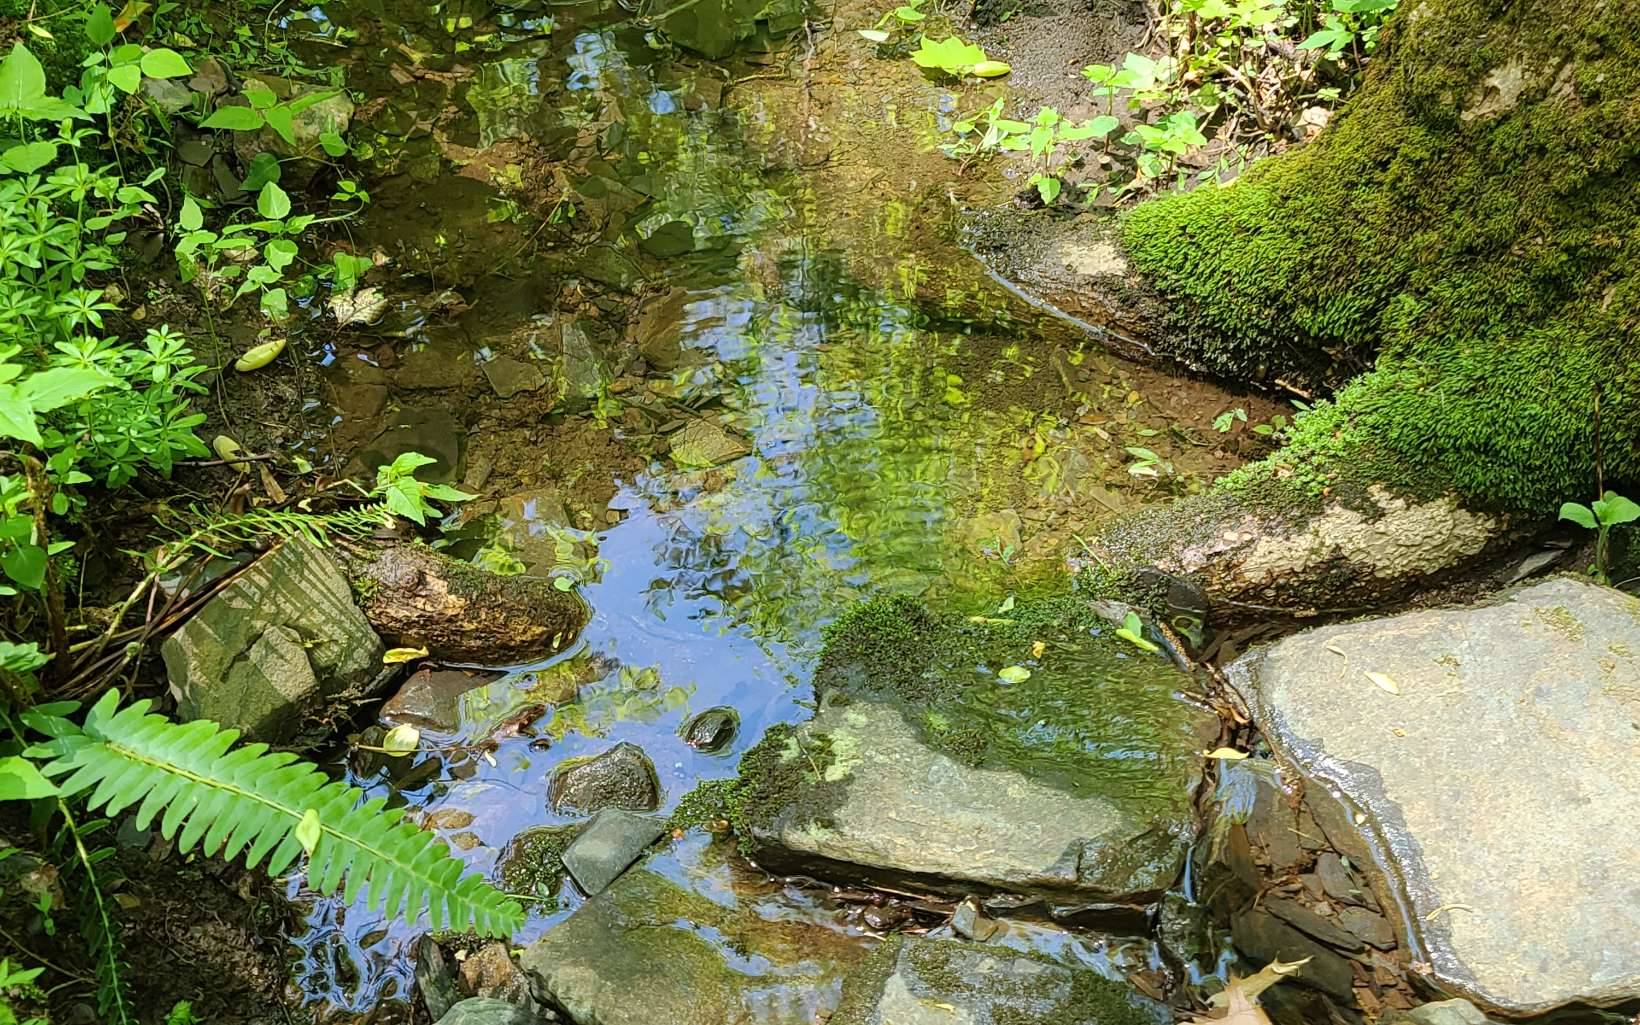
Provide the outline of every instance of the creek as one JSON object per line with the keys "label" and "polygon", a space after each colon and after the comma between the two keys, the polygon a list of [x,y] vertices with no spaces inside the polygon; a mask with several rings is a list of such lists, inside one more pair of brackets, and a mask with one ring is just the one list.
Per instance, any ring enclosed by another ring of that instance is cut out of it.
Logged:
{"label": "creek", "polygon": [[[342,751],[333,763],[351,782],[408,806],[449,840],[472,872],[495,873],[507,845],[526,830],[581,821],[548,809],[547,780],[562,763],[631,741],[657,766],[664,814],[703,780],[726,778],[769,727],[809,717],[809,682],[826,624],[863,598],[900,593],[964,613],[988,613],[1011,595],[1061,587],[1079,534],[1123,511],[1198,490],[1246,457],[1212,428],[1215,415],[1242,406],[1257,422],[1275,405],[1112,357],[1088,331],[1018,299],[961,248],[961,209],[1020,187],[995,171],[963,178],[933,146],[942,123],[992,95],[940,86],[906,63],[876,59],[848,33],[696,40],[719,61],[660,49],[642,20],[614,4],[583,3],[524,10],[327,2],[279,18],[297,53],[342,67],[360,102],[352,137],[369,145],[373,202],[351,240],[403,272],[383,323],[336,333],[313,326],[306,344],[328,367],[310,387],[306,445],[316,462],[341,467],[358,452],[413,447],[444,455],[449,476],[482,493],[450,535],[462,555],[487,551],[572,581],[593,612],[577,643],[547,662],[470,676],[448,722],[421,719],[425,753],[394,763]],[[295,983],[321,1013],[359,1013],[411,993],[415,929],[292,887],[306,924],[296,939]],[[692,833],[647,864],[716,900],[725,883],[765,919],[811,921],[852,943],[871,931],[818,888],[773,883]],[[1148,939],[1029,927],[1012,939],[1116,973],[1156,967],[1160,955]],[[740,725],[729,745],[707,754],[679,736],[689,717],[711,707],[733,708]],[[533,911],[522,945],[572,913],[582,900],[569,882]],[[493,360],[545,368],[553,386],[503,395]],[[865,7],[833,12],[839,26],[876,20]],[[539,227],[521,209],[558,212]]]}

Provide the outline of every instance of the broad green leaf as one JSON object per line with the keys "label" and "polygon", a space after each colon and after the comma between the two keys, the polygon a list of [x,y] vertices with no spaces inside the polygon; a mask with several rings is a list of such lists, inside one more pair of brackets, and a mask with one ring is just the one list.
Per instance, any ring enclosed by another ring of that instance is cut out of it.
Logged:
{"label": "broad green leaf", "polygon": [[43,445],[32,407],[18,392],[16,386],[0,386],[0,438],[16,438],[38,446]]}
{"label": "broad green leaf", "polygon": [[264,248],[264,256],[269,266],[276,271],[281,271],[292,263],[298,255],[298,248],[295,243],[287,239],[276,239],[269,242]]}
{"label": "broad green leaf", "polygon": [[55,143],[44,141],[37,141],[10,147],[0,155],[0,162],[12,170],[24,173],[34,172],[52,163],[56,159],[57,147]]}
{"label": "broad green leaf", "polygon": [[1007,683],[1014,684],[1022,683],[1030,678],[1032,674],[1030,670],[1022,666],[1016,665],[1010,665],[997,672],[998,678]]}
{"label": "broad green leaf", "polygon": [[912,60],[920,67],[939,70],[954,76],[960,76],[987,59],[983,49],[954,36],[942,41],[934,41],[923,36],[919,48],[910,54]]}
{"label": "broad green leaf", "polygon": [[274,130],[287,145],[295,146],[296,142],[294,133],[292,113],[288,106],[278,106],[262,111],[269,127]]}
{"label": "broad green leaf", "polygon": [[11,756],[0,758],[0,801],[13,800],[28,800],[54,796],[58,794],[58,788],[41,774],[33,763],[22,757]]}
{"label": "broad green leaf", "polygon": [[60,367],[37,372],[24,379],[17,387],[20,395],[36,413],[50,411],[89,395],[110,383],[110,378],[101,371],[76,367]]}
{"label": "broad green leaf", "polygon": [[235,361],[234,368],[241,372],[249,372],[266,366],[279,356],[286,348],[288,340],[284,337],[252,347]]}
{"label": "broad green leaf", "polygon": [[184,58],[176,51],[166,48],[160,48],[147,51],[140,60],[141,73],[150,78],[159,79],[179,78],[192,75],[192,69]]}
{"label": "broad green leaf", "polygon": [[257,200],[257,210],[262,216],[272,219],[281,219],[288,215],[291,209],[290,199],[277,183],[269,182],[259,192]]}
{"label": "broad green leaf", "polygon": [[29,544],[16,547],[0,555],[0,567],[10,579],[26,589],[39,590],[44,582],[48,558],[44,549],[36,545]]}
{"label": "broad green leaf", "polygon": [[419,745],[420,734],[417,728],[408,724],[401,724],[388,731],[382,743],[383,752],[392,757],[404,757],[414,752]]}
{"label": "broad green leaf", "polygon": [[126,94],[133,94],[140,88],[142,76],[139,66],[133,64],[115,67],[110,69],[107,75],[109,82]]}
{"label": "broad green leaf", "polygon": [[1597,523],[1594,512],[1588,507],[1577,503],[1566,502],[1562,505],[1559,511],[1559,519],[1571,521],[1588,529],[1597,529]]}
{"label": "broad green leaf", "polygon": [[271,90],[259,85],[252,84],[245,87],[243,94],[253,109],[264,111],[273,106],[277,103],[277,95]]}
{"label": "broad green leaf", "polygon": [[1062,182],[1056,177],[1048,175],[1038,176],[1035,182],[1040,197],[1045,205],[1051,205],[1058,197],[1062,190]]}
{"label": "broad green leaf", "polygon": [[98,47],[105,47],[112,41],[116,34],[113,18],[110,10],[107,6],[99,4],[93,7],[86,20],[85,33],[89,42]]}
{"label": "broad green leaf", "polygon": [[860,36],[871,42],[879,44],[888,42],[891,37],[890,33],[886,31],[875,29],[861,29],[857,31]]}
{"label": "broad green leaf", "polygon": [[185,232],[191,233],[201,230],[203,223],[203,217],[201,209],[192,196],[186,196],[184,200],[178,223],[179,228]]}
{"label": "broad green leaf", "polygon": [[349,148],[343,137],[335,131],[325,131],[320,134],[319,142],[326,154],[332,157],[341,157],[347,154]]}
{"label": "broad green leaf", "polygon": [[223,106],[216,110],[199,125],[203,128],[242,131],[253,131],[260,130],[265,122],[262,114],[247,107],[237,106]]}
{"label": "broad green leaf", "polygon": [[259,304],[262,313],[271,320],[277,322],[284,322],[289,317],[289,303],[287,290],[281,287],[266,290],[261,296]]}
{"label": "broad green leaf", "polygon": [[1640,517],[1640,505],[1623,496],[1607,490],[1602,499],[1594,503],[1594,510],[1599,523],[1608,526],[1631,522]]}
{"label": "broad green leaf", "polygon": [[42,65],[21,42],[15,42],[9,55],[0,64],[0,113],[16,113],[29,109],[31,105],[45,97],[46,81]]}

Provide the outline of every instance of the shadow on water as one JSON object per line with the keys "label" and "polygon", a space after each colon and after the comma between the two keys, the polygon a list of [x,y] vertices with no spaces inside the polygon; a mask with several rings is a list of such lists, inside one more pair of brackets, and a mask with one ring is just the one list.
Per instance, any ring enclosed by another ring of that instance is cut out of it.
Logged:
{"label": "shadow on water", "polygon": [[[523,10],[416,9],[357,3],[314,6],[287,24],[315,47],[345,47],[379,199],[359,234],[410,271],[465,288],[470,308],[447,337],[418,325],[387,345],[446,354],[472,372],[474,353],[530,358],[545,294],[571,280],[649,294],[657,314],[643,343],[646,372],[612,370],[579,420],[613,446],[633,437],[631,471],[582,464],[575,473],[599,477],[602,521],[542,514],[539,499],[514,503],[510,555],[573,575],[594,613],[578,645],[547,663],[520,669],[463,695],[457,721],[427,728],[419,761],[342,760],[350,781],[407,806],[448,840],[472,871],[495,873],[502,851],[524,829],[580,821],[547,809],[547,779],[558,764],[633,741],[658,767],[664,813],[703,779],[724,778],[770,725],[804,718],[822,627],[860,599],[887,593],[918,595],[970,612],[1054,573],[1079,532],[1122,510],[1197,489],[1239,460],[1211,432],[1212,416],[1249,400],[1123,363],[1004,293],[902,198],[867,205],[868,183],[901,156],[879,152],[866,167],[840,142],[816,159],[768,143],[801,120],[787,92],[765,96],[739,86],[732,111],[721,102],[725,79],[781,78],[766,63],[674,61],[620,8],[584,3]],[[310,910],[295,977],[307,998],[346,1013],[410,995],[414,928],[389,924],[363,907],[295,891]],[[583,244],[543,252],[533,277],[490,276],[502,257],[529,244],[534,224],[513,216],[507,183],[520,194],[573,167]],[[530,446],[511,442],[517,408],[471,390],[415,390],[392,378],[391,410],[440,408],[469,428],[469,446],[505,445],[498,467],[529,462]],[[712,755],[686,745],[678,730],[692,713],[729,705],[741,719],[734,742]],[[1076,956],[1102,966],[1154,958],[1141,944],[1044,934],[1039,945],[1080,944]],[[773,914],[828,921],[833,912],[802,892],[746,881]],[[581,900],[567,884],[550,908],[537,907],[521,943],[569,914]],[[705,855],[695,837],[655,863],[691,879]],[[509,528],[506,499],[474,529]],[[703,432],[693,448],[675,440],[689,429]]]}

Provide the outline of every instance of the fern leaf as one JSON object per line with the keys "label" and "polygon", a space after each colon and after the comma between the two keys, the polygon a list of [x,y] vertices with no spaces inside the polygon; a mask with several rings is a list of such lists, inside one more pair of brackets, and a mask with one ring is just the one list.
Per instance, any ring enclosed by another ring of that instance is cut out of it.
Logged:
{"label": "fern leaf", "polygon": [[404,820],[403,810],[386,808],[382,799],[364,801],[361,790],[330,780],[315,767],[255,743],[234,748],[238,733],[201,719],[179,725],[148,711],[148,700],[120,708],[118,693],[110,690],[87,714],[80,737],[57,738],[41,746],[53,756],[42,770],[50,777],[66,777],[59,785],[65,794],[88,792],[87,806],[113,814],[136,805],[136,827],[142,830],[158,818],[161,834],[185,852],[198,845],[207,854],[237,855],[243,849],[251,868],[265,860],[269,874],[281,874],[304,850],[296,828],[310,808],[317,812],[321,828],[307,865],[308,886],[320,893],[332,893],[345,881],[348,900],[365,895],[370,906],[415,919],[424,909],[434,928],[473,929],[483,935],[509,936],[523,925],[523,909],[476,876],[463,876],[461,865],[433,835]]}

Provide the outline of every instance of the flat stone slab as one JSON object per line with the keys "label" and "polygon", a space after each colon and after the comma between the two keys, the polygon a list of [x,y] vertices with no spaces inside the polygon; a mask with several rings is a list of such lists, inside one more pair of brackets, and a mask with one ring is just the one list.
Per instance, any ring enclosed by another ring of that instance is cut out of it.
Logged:
{"label": "flat stone slab", "polygon": [[1145,1025],[1172,1020],[1163,1010],[1149,1009],[1123,986],[1087,969],[1068,966],[1037,954],[953,940],[936,940],[899,934],[887,939],[845,984],[842,1003],[828,1025],[1012,1025],[1029,1021],[1032,1025]]}
{"label": "flat stone slab", "polygon": [[1187,803],[1145,811],[1102,794],[1076,795],[1013,771],[969,767],[926,745],[897,708],[855,701],[843,706],[827,706],[799,732],[800,744],[826,748],[834,759],[817,779],[805,779],[786,806],[767,812],[769,825],[754,828],[752,838],[759,861],[839,877],[862,876],[884,884],[923,885],[960,892],[971,888],[1053,894],[1069,900],[1143,902],[1171,885],[1195,826]]}
{"label": "flat stone slab", "polygon": [[1351,856],[1377,865],[1377,885],[1405,911],[1391,917],[1415,960],[1426,960],[1441,988],[1512,1016],[1534,1015],[1574,1001],[1607,1006],[1640,996],[1640,844],[1633,842],[1640,784],[1640,600],[1582,579],[1558,577],[1472,608],[1427,611],[1308,631],[1242,657],[1228,675],[1271,744],[1308,780],[1307,797],[1334,844],[1360,846]]}
{"label": "flat stone slab", "polygon": [[836,1006],[843,976],[866,956],[865,938],[813,921],[779,903],[778,894],[747,894],[726,866],[700,879],[659,857],[628,872],[525,950],[519,963],[578,1025],[810,1025]]}
{"label": "flat stone slab", "polygon": [[563,864],[583,893],[595,895],[603,891],[640,857],[643,852],[666,832],[666,821],[657,817],[637,814],[617,808],[606,808],[600,811],[563,853]]}

